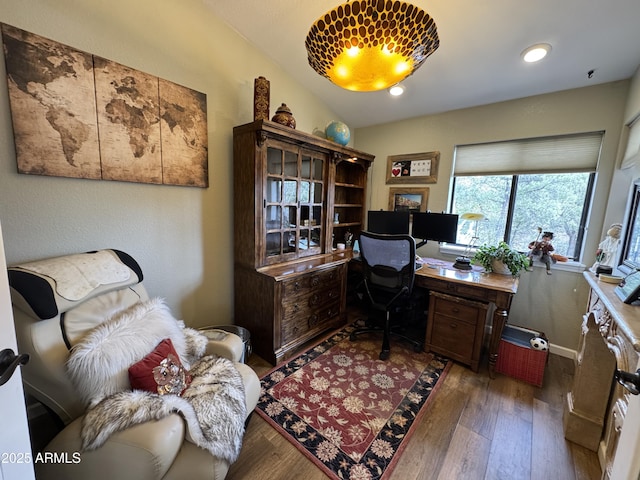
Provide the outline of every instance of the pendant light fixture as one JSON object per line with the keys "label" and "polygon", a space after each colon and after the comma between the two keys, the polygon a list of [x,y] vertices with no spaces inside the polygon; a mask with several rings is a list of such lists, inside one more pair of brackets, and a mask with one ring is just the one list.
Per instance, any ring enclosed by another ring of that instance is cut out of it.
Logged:
{"label": "pendant light fixture", "polygon": [[382,90],[398,83],[414,72],[440,46],[435,21],[422,9],[401,1],[383,0],[355,0],[338,6],[321,17],[312,25],[305,41],[309,63],[315,71],[340,87],[354,91],[373,91]]}

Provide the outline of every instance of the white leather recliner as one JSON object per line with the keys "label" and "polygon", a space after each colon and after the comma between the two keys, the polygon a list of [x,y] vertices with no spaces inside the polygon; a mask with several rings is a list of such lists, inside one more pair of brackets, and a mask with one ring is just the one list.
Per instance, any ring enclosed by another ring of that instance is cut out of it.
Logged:
{"label": "white leather recliner", "polygon": [[[72,348],[90,331],[115,314],[150,299],[142,283],[143,277],[141,268],[131,256],[119,250],[102,250],[83,254],[59,257],[12,266],[8,270],[19,350],[30,355],[30,362],[21,368],[26,391],[56,414],[66,427],[47,445],[44,452],[57,452],[47,457],[49,462],[35,464],[38,479],[130,479],[134,480],[159,479],[224,479],[230,464],[187,440],[187,427],[182,416],[175,412],[159,420],[142,423],[113,434],[97,450],[81,451],[81,423],[86,407],[69,376],[66,366]],[[209,340],[205,353],[233,359],[244,384],[247,418],[257,404],[260,391],[259,380],[253,369],[239,362],[245,346],[239,336],[220,331],[215,341]],[[148,329],[154,330],[151,321]]]}

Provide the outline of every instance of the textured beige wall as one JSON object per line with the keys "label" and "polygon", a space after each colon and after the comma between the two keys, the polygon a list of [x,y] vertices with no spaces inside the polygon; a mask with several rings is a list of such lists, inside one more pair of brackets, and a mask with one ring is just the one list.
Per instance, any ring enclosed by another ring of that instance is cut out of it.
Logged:
{"label": "textured beige wall", "polygon": [[253,120],[253,78],[262,75],[271,81],[271,115],[279,103],[286,102],[294,112],[300,130],[311,132],[338,118],[302,86],[296,83],[242,38],[206,10],[199,0],[95,0],[3,0],[0,9],[0,21],[207,94],[210,187],[206,189],[21,175],[17,174],[4,60],[0,61],[0,213],[8,264],[57,255],[111,247],[127,251],[141,262],[150,294],[166,298],[176,314],[192,325],[232,323],[233,307],[232,278],[233,273],[232,244],[232,127]]}
{"label": "textured beige wall", "polygon": [[[357,148],[376,154],[376,161],[371,172],[370,195],[370,208],[387,209],[389,186],[385,184],[387,155],[423,152],[437,150],[441,153],[437,184],[425,185],[430,188],[428,208],[434,211],[447,210],[450,193],[450,179],[455,145],[580,132],[605,130],[605,136],[584,252],[583,263],[589,266],[594,262],[594,253],[599,243],[616,156],[629,85],[629,81],[623,81],[561,92],[416,118],[391,124],[357,130]],[[581,274],[556,270],[548,277],[541,268],[522,276],[519,291],[513,302],[511,322],[544,331],[553,343],[572,350],[577,348],[581,316],[586,305],[587,288]],[[424,256],[447,258],[440,255],[436,245],[429,244],[418,252]]]}
{"label": "textured beige wall", "polygon": [[629,124],[640,115],[640,66],[636,72],[630,83],[629,93],[623,119],[624,123],[623,130],[619,144],[619,148],[613,178],[611,182],[610,194],[608,199],[606,216],[603,225],[603,237],[611,223],[623,223],[624,219],[624,214],[628,200],[629,192],[634,180],[640,177],[640,164],[638,164],[623,170],[619,168],[622,158],[624,157],[627,143]]}
{"label": "textured beige wall", "polygon": [[[17,175],[7,90],[0,86],[0,212],[8,264],[54,255],[108,247],[120,248],[136,256],[144,269],[150,294],[165,297],[175,312],[192,325],[231,323],[232,319],[232,127],[252,120],[252,80],[260,74],[270,79],[272,112],[283,101],[292,108],[300,130],[311,132],[338,116],[210,13],[198,0],[81,1],[77,0],[4,0],[0,9],[0,21],[206,93],[208,102],[210,188],[203,189]],[[386,157],[393,154],[440,150],[439,183],[430,186],[429,209],[446,210],[454,144],[603,129],[607,131],[598,177],[595,202],[590,219],[584,262],[589,265],[605,224],[617,218],[629,184],[640,172],[614,170],[620,129],[632,111],[639,111],[637,77],[627,104],[627,81],[424,117],[354,131],[355,147],[377,155],[371,174],[370,207],[386,208],[389,188],[385,184]],[[579,274],[556,271],[551,278],[538,271],[525,275],[513,307],[513,321],[544,330],[553,342],[572,349],[577,346],[577,329],[586,294]],[[433,256],[438,253],[429,245],[420,253]],[[5,80],[4,62],[0,61],[0,82]]]}

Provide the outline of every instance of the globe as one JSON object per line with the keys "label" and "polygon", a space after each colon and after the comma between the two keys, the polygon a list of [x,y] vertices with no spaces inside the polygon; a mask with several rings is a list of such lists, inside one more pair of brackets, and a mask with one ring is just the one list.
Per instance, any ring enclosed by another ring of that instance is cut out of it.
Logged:
{"label": "globe", "polygon": [[338,121],[334,121],[329,123],[325,129],[326,138],[337,143],[341,145],[348,145],[350,138],[350,131],[347,125],[342,122]]}

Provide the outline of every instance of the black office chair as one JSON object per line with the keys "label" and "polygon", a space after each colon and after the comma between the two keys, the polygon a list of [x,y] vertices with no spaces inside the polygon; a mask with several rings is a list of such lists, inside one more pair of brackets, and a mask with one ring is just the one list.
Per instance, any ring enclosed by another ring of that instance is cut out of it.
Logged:
{"label": "black office chair", "polygon": [[411,303],[416,265],[415,261],[416,249],[414,239],[408,235],[392,235],[378,234],[362,231],[359,240],[363,272],[363,280],[362,285],[365,297],[369,302],[373,312],[383,314],[383,326],[376,325],[376,319],[368,319],[365,327],[359,328],[351,333],[350,340],[354,342],[359,334],[376,331],[383,331],[382,349],[379,358],[384,361],[390,354],[390,336],[394,335],[402,338],[413,344],[416,351],[421,351],[423,347],[423,341],[403,334],[392,327],[392,313],[395,321],[395,315],[406,313]]}

